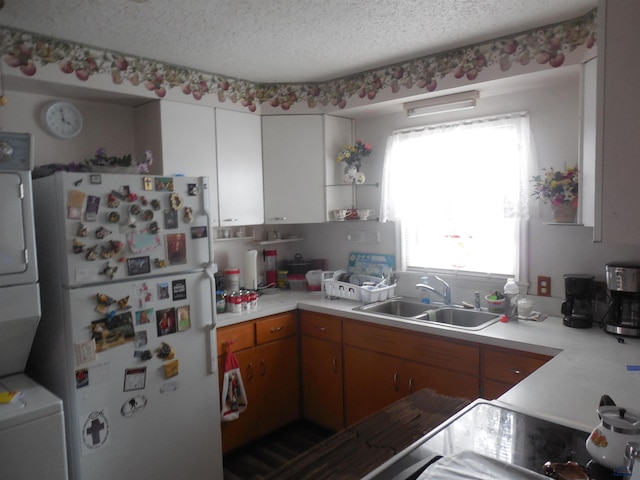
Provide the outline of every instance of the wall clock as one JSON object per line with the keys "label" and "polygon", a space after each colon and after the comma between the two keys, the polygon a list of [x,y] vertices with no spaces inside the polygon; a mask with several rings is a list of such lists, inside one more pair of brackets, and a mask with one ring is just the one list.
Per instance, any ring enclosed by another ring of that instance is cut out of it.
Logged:
{"label": "wall clock", "polygon": [[73,104],[63,101],[55,101],[45,105],[41,112],[40,118],[42,126],[48,133],[58,138],[65,139],[69,139],[78,135],[82,129],[83,125],[83,118],[81,113]]}

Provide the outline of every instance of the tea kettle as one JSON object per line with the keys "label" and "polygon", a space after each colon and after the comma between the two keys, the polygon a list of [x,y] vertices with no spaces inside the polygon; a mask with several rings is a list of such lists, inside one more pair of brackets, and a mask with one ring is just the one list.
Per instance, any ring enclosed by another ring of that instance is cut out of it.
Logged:
{"label": "tea kettle", "polygon": [[625,453],[626,445],[631,442],[640,442],[640,414],[632,410],[617,406],[608,395],[602,395],[597,412],[601,420],[586,440],[586,448],[591,457],[598,463],[613,470],[620,468],[625,464]]}

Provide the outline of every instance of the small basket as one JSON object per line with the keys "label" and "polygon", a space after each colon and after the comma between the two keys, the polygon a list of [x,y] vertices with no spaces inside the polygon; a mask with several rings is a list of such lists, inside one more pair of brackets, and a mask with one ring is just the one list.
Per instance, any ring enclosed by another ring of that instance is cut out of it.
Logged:
{"label": "small basket", "polygon": [[491,299],[490,296],[492,295],[486,295],[485,298],[487,302],[488,307],[488,311],[492,313],[502,313],[504,309],[504,305],[505,299]]}

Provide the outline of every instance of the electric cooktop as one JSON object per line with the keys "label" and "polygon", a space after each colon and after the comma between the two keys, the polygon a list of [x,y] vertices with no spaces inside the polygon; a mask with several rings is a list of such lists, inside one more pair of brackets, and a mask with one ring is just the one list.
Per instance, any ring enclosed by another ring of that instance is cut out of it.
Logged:
{"label": "electric cooktop", "polygon": [[369,480],[415,480],[427,469],[442,459],[466,452],[473,452],[500,462],[517,466],[542,475],[545,462],[556,462],[563,463],[571,461],[587,468],[592,479],[605,480],[621,477],[593,462],[586,449],[585,442],[589,433],[509,409],[499,405],[482,400],[478,400],[454,417],[397,455],[365,478]]}

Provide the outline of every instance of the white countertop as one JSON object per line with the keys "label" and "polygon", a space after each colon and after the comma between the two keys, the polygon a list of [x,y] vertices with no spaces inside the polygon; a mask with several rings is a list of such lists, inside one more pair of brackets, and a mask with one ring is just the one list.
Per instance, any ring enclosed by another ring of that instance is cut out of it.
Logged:
{"label": "white countertop", "polygon": [[620,406],[640,410],[640,372],[628,372],[626,365],[640,365],[640,339],[626,337],[623,344],[618,342],[616,336],[604,332],[598,328],[580,329],[565,327],[560,317],[548,317],[544,322],[518,321],[504,323],[498,322],[478,331],[469,331],[419,322],[401,320],[352,310],[361,303],[344,299],[326,300],[321,292],[283,292],[275,295],[264,295],[260,297],[257,310],[248,312],[218,314],[217,325],[221,327],[299,308],[384,325],[400,327],[412,330],[491,345],[517,349],[555,356],[552,360],[500,397],[501,402],[514,406],[517,410],[543,417],[589,432],[598,422],[596,410],[601,396],[606,393]]}

